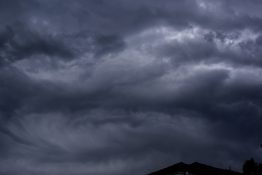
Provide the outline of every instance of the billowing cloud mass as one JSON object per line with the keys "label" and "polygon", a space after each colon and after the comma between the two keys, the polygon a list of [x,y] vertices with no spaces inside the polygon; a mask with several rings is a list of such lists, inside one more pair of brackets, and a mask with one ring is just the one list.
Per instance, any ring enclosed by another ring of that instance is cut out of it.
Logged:
{"label": "billowing cloud mass", "polygon": [[262,18],[262,2],[257,0],[98,0],[0,0],[0,155],[0,175],[125,175],[138,174],[143,175],[178,161],[191,162],[198,161],[219,167],[240,170],[244,160],[252,157],[262,162],[262,152],[259,146],[262,141]]}

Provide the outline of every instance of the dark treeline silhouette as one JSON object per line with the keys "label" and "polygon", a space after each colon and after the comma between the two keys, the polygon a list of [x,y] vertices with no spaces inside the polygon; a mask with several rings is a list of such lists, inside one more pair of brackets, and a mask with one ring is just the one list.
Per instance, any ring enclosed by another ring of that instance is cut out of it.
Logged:
{"label": "dark treeline silhouette", "polygon": [[260,163],[254,162],[256,161],[252,158],[250,159],[245,161],[243,165],[243,171],[244,175],[262,175],[262,164]]}

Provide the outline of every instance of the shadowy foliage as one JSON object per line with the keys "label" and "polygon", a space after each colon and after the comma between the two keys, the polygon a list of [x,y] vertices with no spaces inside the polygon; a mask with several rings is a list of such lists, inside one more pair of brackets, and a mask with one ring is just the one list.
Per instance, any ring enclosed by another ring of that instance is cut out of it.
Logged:
{"label": "shadowy foliage", "polygon": [[243,165],[243,171],[244,175],[261,175],[262,173],[262,164],[255,162],[256,161],[252,158],[250,159],[245,161]]}

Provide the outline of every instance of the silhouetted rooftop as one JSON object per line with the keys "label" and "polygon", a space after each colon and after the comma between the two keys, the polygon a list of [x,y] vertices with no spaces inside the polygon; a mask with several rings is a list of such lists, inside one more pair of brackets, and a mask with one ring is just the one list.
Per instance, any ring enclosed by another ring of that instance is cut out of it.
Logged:
{"label": "silhouetted rooftop", "polygon": [[196,162],[195,162],[191,164],[186,164],[182,162],[175,164],[166,168],[159,170],[149,174],[150,175],[168,175],[176,173],[180,173],[187,172],[191,174],[202,175],[241,175],[242,173],[237,172],[230,170],[223,169],[217,168],[207,165]]}

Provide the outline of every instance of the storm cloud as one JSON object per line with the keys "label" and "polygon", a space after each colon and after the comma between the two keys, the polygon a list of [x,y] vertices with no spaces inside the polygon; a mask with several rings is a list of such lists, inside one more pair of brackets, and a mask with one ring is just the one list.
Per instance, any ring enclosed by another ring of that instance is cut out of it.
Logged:
{"label": "storm cloud", "polygon": [[198,161],[219,167],[240,170],[244,160],[252,157],[262,162],[262,152],[260,146],[262,138],[262,78],[262,16],[261,12],[262,4],[259,0],[222,0],[218,1],[198,0],[136,0],[51,0],[1,0],[0,6],[0,173],[6,175],[63,175],[118,175],[145,174],[179,161],[190,162]]}

